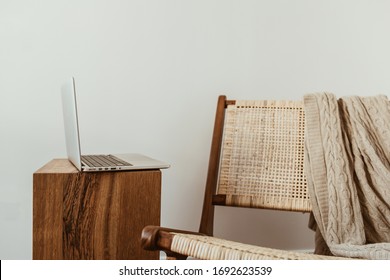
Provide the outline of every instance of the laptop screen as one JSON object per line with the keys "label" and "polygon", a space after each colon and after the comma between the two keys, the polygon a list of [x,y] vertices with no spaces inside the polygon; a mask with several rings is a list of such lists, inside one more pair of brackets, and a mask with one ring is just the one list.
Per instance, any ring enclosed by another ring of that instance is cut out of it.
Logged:
{"label": "laptop screen", "polygon": [[62,98],[63,112],[65,132],[66,142],[66,147],[69,160],[81,171],[81,153],[78,122],[75,83],[74,78],[70,78],[61,88]]}

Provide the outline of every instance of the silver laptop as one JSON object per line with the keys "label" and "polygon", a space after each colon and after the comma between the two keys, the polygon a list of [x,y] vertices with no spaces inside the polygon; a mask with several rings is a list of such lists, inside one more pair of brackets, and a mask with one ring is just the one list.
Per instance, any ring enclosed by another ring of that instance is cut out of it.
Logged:
{"label": "silver laptop", "polygon": [[157,169],[168,168],[169,164],[138,154],[123,154],[89,155],[81,155],[81,147],[80,142],[78,118],[76,96],[75,81],[73,77],[61,87],[63,109],[65,130],[67,154],[69,159],[78,170],[83,171],[106,171],[129,170]]}

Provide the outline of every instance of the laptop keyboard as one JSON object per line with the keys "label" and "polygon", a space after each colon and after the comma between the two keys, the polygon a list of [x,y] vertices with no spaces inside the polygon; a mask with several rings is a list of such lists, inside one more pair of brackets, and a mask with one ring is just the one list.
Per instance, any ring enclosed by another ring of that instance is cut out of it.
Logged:
{"label": "laptop keyboard", "polygon": [[83,155],[85,156],[81,156],[82,161],[90,167],[106,167],[125,166],[132,166],[131,164],[111,155]]}

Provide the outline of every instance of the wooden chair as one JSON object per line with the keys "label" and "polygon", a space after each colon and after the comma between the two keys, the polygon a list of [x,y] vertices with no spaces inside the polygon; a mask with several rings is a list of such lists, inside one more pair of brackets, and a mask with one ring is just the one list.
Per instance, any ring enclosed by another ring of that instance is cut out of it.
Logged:
{"label": "wooden chair", "polygon": [[213,237],[214,209],[216,205],[284,210],[291,211],[310,212],[311,208],[304,171],[304,115],[303,102],[295,101],[239,101],[227,100],[225,96],[219,96],[211,148],[202,215],[198,233],[164,228],[153,226],[147,226],[142,233],[142,243],[145,250],[164,250],[169,258],[184,259],[188,256],[200,259],[327,259],[330,256],[324,256],[294,252],[243,244]]}

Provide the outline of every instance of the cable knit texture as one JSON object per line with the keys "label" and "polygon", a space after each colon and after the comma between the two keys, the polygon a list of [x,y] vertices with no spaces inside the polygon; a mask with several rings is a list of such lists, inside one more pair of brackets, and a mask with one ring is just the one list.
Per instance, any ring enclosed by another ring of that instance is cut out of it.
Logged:
{"label": "cable knit texture", "polygon": [[372,259],[390,259],[390,104],[386,96],[364,97],[347,97],[337,100],[333,94],[327,93],[305,95],[304,100],[306,120],[305,150],[305,170],[313,209],[314,223],[310,223],[313,229],[317,229],[316,240],[316,253],[330,252],[334,255],[339,256]]}

